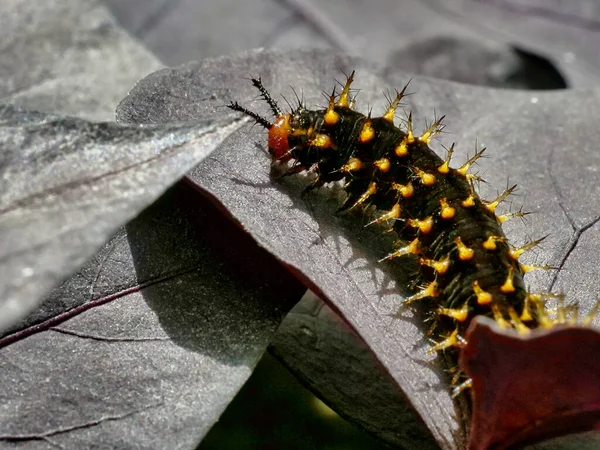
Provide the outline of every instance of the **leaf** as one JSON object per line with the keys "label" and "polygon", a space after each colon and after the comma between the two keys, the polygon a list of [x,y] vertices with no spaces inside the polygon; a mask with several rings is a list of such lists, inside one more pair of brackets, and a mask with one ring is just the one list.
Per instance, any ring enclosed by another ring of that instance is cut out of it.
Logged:
{"label": "leaf", "polygon": [[119,28],[104,6],[99,1],[53,0],[41,2],[34,0],[3,0],[2,16],[0,20],[0,40],[2,44],[0,63],[0,104],[16,104],[26,109],[78,117],[96,121],[110,121],[114,119],[114,110],[116,105],[139,78],[161,67],[157,59]]}
{"label": "leaf", "polygon": [[238,126],[239,122],[229,119],[192,124],[157,127],[124,126],[108,123],[93,124],[82,120],[35,113],[3,105],[0,109],[0,146],[3,150],[0,172],[0,260],[0,332],[5,331],[32,310],[46,292],[82,265],[123,224],[131,219],[206,155]]}
{"label": "leaf", "polygon": [[309,291],[287,315],[278,329],[269,348],[271,352],[328,404],[335,405],[337,413],[398,448],[421,450],[439,448],[420,422],[415,420],[415,415],[393,379],[357,334],[325,303]]}
{"label": "leaf", "polygon": [[[78,114],[87,118],[111,120],[116,103],[139,77],[159,67],[160,63],[117,27],[105,8],[96,2],[82,2],[75,0],[41,3],[29,0],[10,0],[5,6],[0,28],[3,42],[3,57],[0,62],[0,99],[37,109],[66,114]],[[119,169],[129,156],[117,147],[126,136],[146,142],[146,149],[132,152],[142,158],[154,157],[153,138],[160,139],[161,131],[135,131],[104,124],[92,125],[80,120],[38,114],[6,105],[0,135],[4,144],[0,170],[5,178],[0,202],[23,200],[18,190],[26,185],[26,195],[42,194],[47,187],[60,191],[62,183],[82,182],[79,191],[69,184],[64,194],[88,193],[88,198],[105,181],[120,178],[111,170]],[[0,293],[15,290],[16,297],[4,295],[0,303],[0,334],[6,329],[6,324],[21,317],[37,304],[41,295],[83,263],[110,235],[117,227],[138,212],[130,210],[120,217],[104,216],[90,228],[89,242],[82,242],[61,220],[62,214],[73,208],[65,218],[72,221],[78,216],[79,226],[85,226],[84,210],[54,192],[48,195],[47,201],[56,202],[54,211],[44,210],[25,230],[20,230],[21,220],[27,220],[25,209],[12,211],[13,216],[0,218],[5,238],[9,233],[17,238],[0,250],[2,267],[10,267],[10,271],[0,281]],[[140,210],[178,178],[176,167],[171,177],[160,188],[156,183],[147,190],[127,194],[133,202],[141,201]],[[35,263],[25,261],[36,257],[36,249],[26,250],[31,233],[35,234],[34,242],[40,243],[45,239],[52,240],[60,229],[64,232],[63,241],[49,243]],[[101,154],[102,148],[93,148],[95,131],[101,134],[100,145],[113,145],[113,154]],[[29,275],[37,264],[43,276],[34,283],[21,272]],[[102,176],[103,172],[107,177],[86,185],[84,176]],[[18,254],[6,255],[10,248],[18,248]],[[128,187],[137,191],[141,186],[133,182]],[[101,215],[108,212],[100,207],[94,212]],[[162,147],[168,147],[168,129]],[[47,215],[53,214],[53,221],[46,222]],[[34,228],[36,223],[41,223],[40,233]],[[95,192],[101,197],[105,192],[100,189]],[[79,145],[87,148],[79,154]],[[113,195],[125,198],[116,190]],[[188,168],[181,167],[179,176]],[[92,201],[85,208],[94,208]],[[189,129],[190,139],[195,132]],[[30,215],[41,211],[30,210]],[[77,136],[78,130],[86,135]],[[64,247],[67,254],[60,255]],[[83,227],[78,233],[85,234]],[[59,224],[52,230],[52,224]]]}
{"label": "leaf", "polygon": [[[468,420],[450,398],[448,381],[437,361],[426,354],[429,345],[423,334],[427,326],[407,311],[400,320],[391,318],[402,302],[401,289],[410,274],[401,267],[377,263],[389,243],[373,232],[363,230],[361,219],[333,216],[340,202],[335,193],[324,190],[314,197],[302,198],[300,192],[307,182],[299,176],[274,184],[269,176],[269,159],[263,150],[264,132],[257,128],[237,132],[206,161],[189,174],[192,181],[213,194],[257,241],[298,273],[305,283],[328,301],[361,336],[406,395],[442,448],[463,448]],[[594,170],[578,170],[575,178],[568,173],[575,167],[600,167],[595,147],[600,135],[594,119],[598,116],[598,91],[592,90],[540,93],[484,89],[415,77],[410,86],[419,93],[411,97],[408,105],[421,123],[435,111],[449,116],[447,130],[452,130],[459,145],[458,161],[464,160],[477,139],[489,149],[490,158],[481,162],[480,172],[492,186],[504,186],[507,177],[520,185],[528,207],[538,213],[524,226],[509,224],[507,229],[516,244],[553,231],[534,259],[560,267],[566,263],[593,268],[599,253],[587,252],[583,260],[571,261],[569,256],[587,230],[598,221],[599,190],[595,189]],[[259,73],[271,93],[290,95],[289,84],[302,91],[309,106],[319,103],[319,91],[331,89],[332,79],[339,75],[339,70],[357,69],[356,87],[361,89],[360,103],[377,111],[385,109],[381,90],[402,86],[410,76],[399,73],[391,74],[363,62],[327,52],[252,52],[245,56],[194,63],[172,70],[163,70],[142,80],[119,107],[119,120],[138,122],[161,122],[225,116],[220,106],[233,99],[264,113],[265,105],[251,103],[257,95],[243,78]],[[528,277],[532,289],[545,291],[555,283],[552,272]],[[584,313],[593,305],[593,295],[577,298]],[[485,199],[497,193],[493,187],[480,186]],[[564,281],[573,275],[558,272]]]}
{"label": "leaf", "polygon": [[51,446],[87,449],[98,444],[112,448],[162,448],[167,441],[181,448],[193,448],[214,423],[251,373],[284,315],[300,296],[303,288],[245,233],[223,216],[204,198],[180,183],[119,232],[81,272],[52,293],[46,306],[53,309],[49,320],[0,339],[0,397],[4,400],[0,415],[0,446]]}
{"label": "leaf", "polygon": [[[531,335],[523,336],[511,330],[501,330],[491,319],[479,318],[471,326],[467,334],[468,343],[461,355],[460,364],[473,381],[474,412],[469,445],[470,450],[519,446],[545,438],[571,433],[597,430],[600,425],[600,384],[598,379],[600,371],[600,331],[591,328],[565,327],[549,330],[535,330]],[[596,435],[596,446],[600,441],[600,436]],[[569,441],[563,439],[563,445],[568,445]]]}

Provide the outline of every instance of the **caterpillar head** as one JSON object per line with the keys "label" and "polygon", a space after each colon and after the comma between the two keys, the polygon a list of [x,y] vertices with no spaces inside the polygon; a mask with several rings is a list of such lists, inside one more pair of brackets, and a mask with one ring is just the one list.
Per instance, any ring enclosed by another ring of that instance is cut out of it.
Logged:
{"label": "caterpillar head", "polygon": [[304,129],[298,119],[295,113],[286,113],[281,110],[277,103],[263,86],[260,78],[252,80],[253,85],[258,89],[262,97],[269,105],[275,117],[274,121],[271,122],[258,114],[243,107],[236,102],[232,102],[228,107],[233,110],[241,112],[253,118],[259,124],[268,130],[268,145],[269,151],[274,160],[284,162],[290,158],[290,151],[294,147],[290,145],[290,137],[299,138],[306,133],[302,131]]}
{"label": "caterpillar head", "polygon": [[268,145],[269,151],[275,160],[282,160],[290,153],[290,147],[289,138],[292,133],[291,123],[293,119],[292,115],[288,113],[284,113],[277,116],[268,129]]}

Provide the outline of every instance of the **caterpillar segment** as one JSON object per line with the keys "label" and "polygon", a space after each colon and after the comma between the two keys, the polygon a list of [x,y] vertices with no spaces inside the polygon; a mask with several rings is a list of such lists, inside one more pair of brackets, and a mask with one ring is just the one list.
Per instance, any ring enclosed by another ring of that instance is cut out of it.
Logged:
{"label": "caterpillar segment", "polygon": [[[248,115],[268,130],[269,150],[275,161],[292,161],[300,170],[315,171],[318,175],[318,185],[344,180],[347,197],[340,211],[372,206],[379,210],[379,216],[367,225],[388,224],[396,232],[402,245],[381,259],[415,258],[420,268],[417,283],[421,288],[406,300],[406,304],[419,303],[433,315],[432,333],[437,337],[431,351],[449,351],[464,344],[463,336],[471,320],[478,315],[491,316],[501,327],[514,329],[520,333],[528,333],[532,328],[549,327],[570,321],[576,313],[560,303],[553,315],[545,307],[546,300],[558,298],[552,294],[532,294],[526,289],[523,277],[525,273],[535,269],[550,270],[549,266],[532,266],[519,263],[519,258],[542,242],[543,238],[515,247],[510,244],[500,225],[508,219],[527,215],[522,210],[497,216],[497,208],[516,190],[516,185],[506,189],[491,202],[479,198],[474,185],[482,179],[471,171],[474,165],[484,154],[485,148],[479,149],[465,162],[456,169],[450,165],[456,145],[450,145],[444,160],[429,147],[432,140],[442,132],[444,116],[434,120],[418,137],[414,132],[411,112],[402,126],[396,126],[394,120],[397,110],[406,94],[407,86],[398,92],[381,117],[367,116],[353,109],[354,103],[350,96],[354,75],[353,71],[344,83],[341,93],[332,92],[324,109],[310,110],[302,106],[284,113],[256,78],[253,83],[276,117],[272,122],[233,102],[230,108]],[[468,387],[468,383],[462,383],[457,389]]]}

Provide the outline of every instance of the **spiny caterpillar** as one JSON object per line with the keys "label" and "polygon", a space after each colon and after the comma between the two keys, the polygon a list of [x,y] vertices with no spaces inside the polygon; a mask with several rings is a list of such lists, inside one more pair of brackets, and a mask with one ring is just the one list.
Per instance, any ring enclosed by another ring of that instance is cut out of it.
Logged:
{"label": "spiny caterpillar", "polygon": [[[519,263],[520,256],[540,243],[540,239],[516,248],[509,243],[501,227],[503,221],[526,214],[521,211],[496,215],[496,207],[513,192],[516,186],[507,189],[492,201],[482,200],[475,189],[475,183],[483,180],[468,171],[485,150],[480,150],[458,168],[449,167],[455,144],[448,149],[446,159],[441,159],[428,145],[441,131],[443,117],[434,121],[419,137],[414,133],[410,113],[404,130],[394,124],[396,110],[406,93],[406,85],[391,101],[382,117],[373,117],[355,111],[350,89],[354,76],[352,71],[339,95],[333,90],[325,109],[311,111],[301,104],[289,113],[283,112],[258,79],[251,80],[276,117],[272,122],[232,101],[228,107],[249,116],[268,130],[268,148],[275,162],[294,163],[287,173],[314,172],[316,177],[309,189],[342,179],[347,196],[341,210],[373,206],[382,213],[370,225],[388,223],[399,236],[398,245],[384,260],[412,255],[420,266],[418,283],[420,290],[405,300],[406,304],[422,301],[432,313],[432,332],[440,338],[431,351],[458,349],[464,341],[462,337],[471,319],[480,314],[492,317],[502,328],[513,328],[522,333],[538,327],[549,327],[567,321],[568,308],[562,306],[559,296],[552,294],[532,294],[526,289],[523,277],[526,272],[535,269],[551,269],[547,266],[530,266]],[[551,316],[544,307],[547,298],[559,298],[558,313]],[[589,323],[594,315],[593,311],[585,320]]]}

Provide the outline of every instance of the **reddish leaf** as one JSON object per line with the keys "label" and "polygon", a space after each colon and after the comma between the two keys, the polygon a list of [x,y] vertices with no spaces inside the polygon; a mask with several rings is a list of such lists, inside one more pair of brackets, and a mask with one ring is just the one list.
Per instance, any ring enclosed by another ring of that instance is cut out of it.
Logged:
{"label": "reddish leaf", "polygon": [[473,380],[473,413],[469,450],[482,450],[490,448],[505,448],[519,444],[539,441],[555,436],[600,428],[600,332],[592,328],[574,327],[557,327],[549,331],[539,330],[525,336],[510,330],[501,330],[491,319],[479,318],[471,326],[467,335],[468,344],[462,353],[460,364]]}

